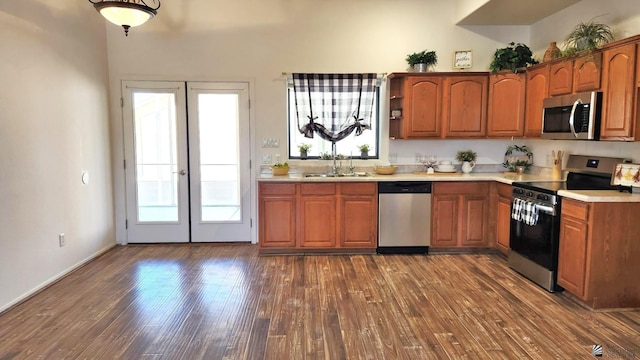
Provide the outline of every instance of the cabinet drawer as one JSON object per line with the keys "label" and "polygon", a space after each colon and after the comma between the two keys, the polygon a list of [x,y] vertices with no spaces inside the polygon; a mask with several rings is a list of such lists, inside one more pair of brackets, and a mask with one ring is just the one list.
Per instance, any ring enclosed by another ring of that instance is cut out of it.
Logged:
{"label": "cabinet drawer", "polygon": [[588,218],[589,205],[585,203],[564,199],[562,204],[562,208],[561,212],[562,216],[569,216],[586,222]]}
{"label": "cabinet drawer", "polygon": [[346,195],[376,195],[376,183],[370,182],[366,183],[344,183],[340,184],[340,193]]}
{"label": "cabinet drawer", "polygon": [[433,182],[433,191],[431,191],[435,194],[451,194],[455,195],[470,194],[478,194],[489,195],[489,190],[490,184],[487,182],[473,182],[462,181],[458,182]]}
{"label": "cabinet drawer", "polygon": [[291,183],[261,183],[260,186],[259,191],[261,195],[295,195],[296,193],[295,184]]}
{"label": "cabinet drawer", "polygon": [[300,190],[302,195],[336,195],[336,183],[302,183],[300,186]]}

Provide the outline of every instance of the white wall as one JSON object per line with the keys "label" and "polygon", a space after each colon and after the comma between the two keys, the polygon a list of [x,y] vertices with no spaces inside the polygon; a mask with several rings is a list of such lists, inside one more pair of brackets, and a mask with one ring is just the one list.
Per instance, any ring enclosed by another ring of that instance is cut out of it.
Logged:
{"label": "white wall", "polygon": [[[93,255],[115,244],[108,124],[108,79],[106,55],[106,37],[104,24],[86,1],[50,1],[23,0],[0,2],[0,77],[2,83],[0,93],[0,312]],[[91,177],[88,185],[81,185],[81,170],[87,170]],[[58,233],[66,233],[66,247],[59,248]]]}
{"label": "white wall", "polygon": [[[611,26],[618,39],[640,34],[640,7],[636,0],[615,0],[611,1],[591,0],[583,0],[578,3],[538,22],[531,27],[531,46],[537,58],[541,58],[551,41],[557,41],[559,47],[563,48],[563,41],[577,23],[581,21],[585,22],[597,16],[596,21],[605,23]],[[546,160],[552,149],[559,150],[564,150],[568,153],[618,157],[631,158],[635,163],[640,163],[640,142],[628,143],[602,141],[598,142],[588,141],[551,141],[535,140],[526,142],[532,147],[534,154],[534,163],[539,166],[549,166]]]}
{"label": "white wall", "polygon": [[[455,2],[442,0],[322,0],[267,0],[257,1],[245,0],[231,1],[213,0],[193,2],[164,2],[156,18],[140,27],[131,30],[129,37],[124,36],[122,29],[109,25],[107,30],[110,73],[113,99],[119,98],[119,85],[122,78],[204,80],[251,79],[253,90],[252,102],[254,158],[258,162],[263,153],[286,153],[287,133],[285,103],[285,84],[282,72],[382,72],[407,71],[405,59],[407,54],[425,49],[436,50],[439,60],[436,71],[451,71],[453,50],[470,49],[474,51],[474,71],[487,71],[494,50],[508,41],[526,41],[529,37],[528,27],[477,27],[463,28],[454,25],[456,18]],[[124,187],[121,166],[122,161],[121,114],[117,101],[112,101],[116,206],[118,241],[124,241]],[[277,149],[261,149],[262,137],[281,138],[281,147]],[[388,154],[387,126],[384,122],[381,149],[384,158]]]}

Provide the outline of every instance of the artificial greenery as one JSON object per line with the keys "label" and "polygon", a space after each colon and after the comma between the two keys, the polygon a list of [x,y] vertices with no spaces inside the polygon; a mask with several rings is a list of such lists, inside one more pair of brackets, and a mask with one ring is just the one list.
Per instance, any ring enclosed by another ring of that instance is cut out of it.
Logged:
{"label": "artificial greenery", "polygon": [[368,144],[364,144],[359,146],[358,147],[361,152],[363,152],[368,153],[370,150],[370,146]]}
{"label": "artificial greenery", "polygon": [[525,44],[510,42],[508,47],[497,49],[494,54],[494,58],[490,65],[490,70],[495,73],[500,70],[508,69],[514,72],[519,68],[525,67],[529,65],[533,65],[539,62],[533,58],[531,49]]}
{"label": "artificial greenery", "polygon": [[421,52],[417,52],[407,55],[406,62],[411,66],[418,64],[425,64],[429,66],[436,65],[437,63],[437,56],[435,51],[429,51],[425,50]]}
{"label": "artificial greenery", "polygon": [[462,162],[469,161],[467,162],[475,161],[477,157],[477,153],[471,150],[467,150],[465,151],[458,151],[456,156],[456,160]]}
{"label": "artificial greenery", "polygon": [[302,152],[308,152],[309,150],[312,146],[311,144],[307,144],[303,143],[299,145],[298,144],[299,151]]}
{"label": "artificial greenery", "polygon": [[533,152],[525,145],[521,146],[515,145],[509,145],[505,153],[505,160],[502,165],[510,171],[516,171],[518,166],[523,166],[527,171],[532,164]]}
{"label": "artificial greenery", "polygon": [[609,26],[605,24],[596,22],[594,18],[586,22],[579,22],[565,40],[566,48],[563,53],[565,55],[572,55],[581,51],[591,51],[613,40],[613,34]]}
{"label": "artificial greenery", "polygon": [[286,162],[282,163],[276,163],[272,166],[275,168],[285,168],[289,167],[289,164]]}
{"label": "artificial greenery", "polygon": [[328,152],[324,152],[320,153],[320,158],[324,160],[328,160],[332,158],[332,154]]}

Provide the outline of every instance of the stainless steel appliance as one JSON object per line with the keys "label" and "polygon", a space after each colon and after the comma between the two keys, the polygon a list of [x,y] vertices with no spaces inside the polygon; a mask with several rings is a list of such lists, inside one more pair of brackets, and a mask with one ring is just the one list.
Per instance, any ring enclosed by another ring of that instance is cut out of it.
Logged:
{"label": "stainless steel appliance", "polygon": [[541,137],[547,139],[578,140],[598,140],[600,132],[602,92],[586,92],[575,94],[551,97],[543,100],[543,121]]}
{"label": "stainless steel appliance", "polygon": [[431,236],[431,182],[407,181],[409,182],[379,182],[378,187],[379,198],[378,229],[378,245],[377,252],[382,254],[401,253],[405,254],[428,253]]}
{"label": "stainless steel appliance", "polygon": [[568,174],[566,181],[514,182],[512,192],[510,235],[510,246],[511,250],[508,257],[509,266],[550,292],[564,290],[556,284],[557,277],[559,234],[561,207],[561,197],[557,195],[559,190],[583,190],[616,189],[617,187],[611,185],[611,176],[616,163],[623,163],[625,159],[576,155],[570,155],[567,165]]}

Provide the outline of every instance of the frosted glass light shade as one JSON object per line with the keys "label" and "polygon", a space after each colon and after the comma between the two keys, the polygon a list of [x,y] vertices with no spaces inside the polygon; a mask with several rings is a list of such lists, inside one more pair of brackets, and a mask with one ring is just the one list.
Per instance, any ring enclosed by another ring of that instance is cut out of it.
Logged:
{"label": "frosted glass light shade", "polygon": [[146,6],[134,3],[114,1],[106,1],[104,2],[94,4],[94,6],[101,14],[105,18],[112,23],[121,26],[135,27],[143,24],[152,18],[156,15],[156,11]]}

